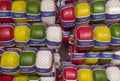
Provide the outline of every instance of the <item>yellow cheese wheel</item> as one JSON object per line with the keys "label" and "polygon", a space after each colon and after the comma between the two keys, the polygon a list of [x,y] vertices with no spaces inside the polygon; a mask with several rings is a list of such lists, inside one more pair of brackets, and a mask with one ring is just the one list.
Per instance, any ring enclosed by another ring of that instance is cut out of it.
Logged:
{"label": "yellow cheese wheel", "polygon": [[86,63],[84,64],[96,64],[98,62],[98,58],[93,58],[95,59],[91,58],[86,58],[84,62]]}
{"label": "yellow cheese wheel", "polygon": [[16,26],[14,30],[14,40],[17,42],[25,42],[29,41],[30,37],[30,31],[28,27],[26,26]]}
{"label": "yellow cheese wheel", "polygon": [[77,5],[76,3],[75,10],[75,14],[77,18],[87,17],[90,16],[90,7],[88,3],[78,3]]}
{"label": "yellow cheese wheel", "polygon": [[91,70],[87,69],[81,69],[83,70],[78,70],[78,81],[92,81],[92,74]]}
{"label": "yellow cheese wheel", "polygon": [[26,2],[24,1],[13,1],[12,6],[12,12],[26,12]]}
{"label": "yellow cheese wheel", "polygon": [[[22,13],[26,13],[26,2],[21,0],[22,1],[18,0],[20,1],[13,1],[12,6],[11,12],[12,11],[13,12]],[[25,18],[19,18],[17,19],[18,18],[14,19],[14,22],[17,23],[26,23],[27,21],[27,19]]]}
{"label": "yellow cheese wheel", "polygon": [[111,38],[111,34],[109,28],[106,26],[101,26],[94,28],[94,29],[93,33],[94,31],[94,36],[95,40],[102,42],[110,42]]}
{"label": "yellow cheese wheel", "polygon": [[24,75],[18,75],[20,76],[15,76],[14,79],[14,81],[28,81],[28,76]]}
{"label": "yellow cheese wheel", "polygon": [[15,52],[5,52],[2,54],[1,65],[2,67],[9,68],[14,68],[18,66],[19,62],[19,55]]}

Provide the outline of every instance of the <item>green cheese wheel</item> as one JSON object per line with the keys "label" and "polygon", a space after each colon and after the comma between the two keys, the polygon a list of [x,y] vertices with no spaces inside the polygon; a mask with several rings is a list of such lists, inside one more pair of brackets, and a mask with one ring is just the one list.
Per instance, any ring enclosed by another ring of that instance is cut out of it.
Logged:
{"label": "green cheese wheel", "polygon": [[20,66],[31,66],[35,64],[36,56],[37,55],[33,52],[21,52],[20,57],[20,64],[19,62]]}
{"label": "green cheese wheel", "polygon": [[39,80],[40,77],[38,76],[33,75],[28,77],[30,81],[35,80]]}
{"label": "green cheese wheel", "polygon": [[92,3],[91,6],[91,11],[93,14],[96,13],[105,13],[105,2],[103,1],[96,1]]}
{"label": "green cheese wheel", "polygon": [[115,24],[117,25],[112,25],[110,29],[111,33],[111,36],[114,37],[120,38],[120,25]]}
{"label": "green cheese wheel", "polygon": [[33,39],[45,39],[46,37],[46,29],[44,25],[40,24],[33,24],[30,31],[30,37]]}
{"label": "green cheese wheel", "polygon": [[94,81],[107,81],[107,76],[105,70],[94,70],[93,73],[93,77]]}
{"label": "green cheese wheel", "polygon": [[26,8],[28,9],[26,10],[28,14],[39,14],[40,12],[40,4],[36,1],[29,1],[31,2],[27,2],[27,7]]}
{"label": "green cheese wheel", "polygon": [[112,59],[99,59],[98,64],[102,65],[110,63]]}

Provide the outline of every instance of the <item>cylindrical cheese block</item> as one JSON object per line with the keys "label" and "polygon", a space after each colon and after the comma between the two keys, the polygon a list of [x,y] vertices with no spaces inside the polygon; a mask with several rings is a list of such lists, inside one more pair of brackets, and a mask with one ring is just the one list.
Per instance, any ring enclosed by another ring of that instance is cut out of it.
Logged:
{"label": "cylindrical cheese block", "polygon": [[[20,50],[16,48],[15,49],[9,48],[8,47],[7,51],[6,51],[2,53],[1,64],[1,69],[3,74],[14,75],[18,74],[19,72],[19,60]],[[6,71],[6,69],[7,69],[7,70]]]}
{"label": "cylindrical cheese block", "polygon": [[82,3],[78,2],[75,6],[75,15],[77,19],[76,20],[76,21],[78,24],[81,23],[89,22],[90,18],[90,13],[91,15],[90,11],[90,7],[88,3]]}
{"label": "cylindrical cheese block", "polygon": [[116,46],[120,45],[120,24],[119,23],[115,23],[111,25],[110,26],[111,38],[111,40],[110,45],[115,46]]}
{"label": "cylindrical cheese block", "polygon": [[83,51],[86,50],[84,51],[89,50],[92,48],[93,44],[93,34],[92,27],[88,25],[80,25],[76,28],[75,33],[75,39],[76,49],[79,51]]}
{"label": "cylindrical cheese block", "polygon": [[85,64],[91,64],[89,65],[97,64],[98,61],[100,57],[100,52],[87,52],[85,56],[85,62],[84,60]]}
{"label": "cylindrical cheese block", "polygon": [[21,53],[20,56],[19,65],[21,73],[31,73],[35,72],[36,69],[35,64],[36,59],[37,49],[35,48],[24,48]]}
{"label": "cylindrical cheese block", "polygon": [[50,48],[55,49],[59,49],[61,47],[62,39],[62,28],[61,30],[60,25],[56,24],[48,26],[46,33],[47,42],[47,46]]}
{"label": "cylindrical cheese block", "polygon": [[105,1],[103,0],[90,0],[92,1],[91,4],[91,17],[92,21],[96,21],[105,20],[106,16],[106,12]]}
{"label": "cylindrical cheese block", "polygon": [[16,26],[14,30],[14,39],[16,43],[16,46],[28,46],[30,43],[29,39],[30,41],[30,32],[29,25],[25,24],[20,24]]}
{"label": "cylindrical cheese block", "polygon": [[99,25],[93,25],[93,29],[94,39],[94,46],[95,50],[103,50],[107,48],[108,48],[109,44],[111,40],[111,36],[110,29],[109,30],[108,26],[101,24],[97,24]]}
{"label": "cylindrical cheese block", "polygon": [[11,8],[12,14],[12,18],[13,18],[15,23],[26,23],[27,22],[26,13],[26,2],[24,1],[13,1],[12,6],[12,10]]}
{"label": "cylindrical cheese block", "polygon": [[92,67],[91,65],[92,70],[93,78],[94,81],[107,81],[107,75],[104,67],[102,66],[97,65],[93,65]]}
{"label": "cylindrical cheese block", "polygon": [[40,4],[36,1],[29,1],[28,3],[27,1],[26,9],[27,17],[27,21],[40,21],[41,20],[41,16],[40,13],[41,15],[40,10]]}
{"label": "cylindrical cheese block", "polygon": [[42,0],[41,3],[41,18],[42,22],[46,23],[47,24],[55,24],[56,20],[55,12],[56,8],[55,3],[53,0]]}
{"label": "cylindrical cheese block", "polygon": [[13,81],[28,81],[28,76],[24,75],[18,75],[20,76],[15,76]]}
{"label": "cylindrical cheese block", "polygon": [[37,54],[36,61],[37,74],[42,75],[49,75],[52,67],[53,57],[51,49],[47,48],[40,48],[40,49]]}
{"label": "cylindrical cheese block", "polygon": [[77,79],[77,68],[75,66],[68,62],[68,64],[67,62],[64,66],[63,73],[63,80],[66,81],[76,81]]}
{"label": "cylindrical cheese block", "polygon": [[4,24],[0,25],[0,44],[5,47],[11,47],[15,45],[14,38],[14,29],[15,25],[12,23],[10,24]]}
{"label": "cylindrical cheese block", "polygon": [[107,20],[105,21],[112,22],[117,22],[120,18],[120,10],[119,12],[120,6],[120,1],[118,0],[108,0],[106,4],[106,15],[107,13],[106,18]]}
{"label": "cylindrical cheese block", "polygon": [[13,23],[12,14],[11,16],[11,11],[12,3],[8,0],[9,1],[4,0],[2,1],[0,1],[0,22],[3,23]]}
{"label": "cylindrical cheese block", "polygon": [[44,24],[40,23],[36,23],[32,24],[32,25],[30,29],[30,39],[31,37],[30,42],[31,42],[30,45],[33,46],[42,46],[46,45],[46,26]]}
{"label": "cylindrical cheese block", "polygon": [[78,77],[78,81],[93,81],[92,78],[92,72],[89,68],[89,66],[84,66],[80,65],[79,67],[78,65],[78,72],[77,70]]}
{"label": "cylindrical cheese block", "polygon": [[119,81],[120,79],[120,77],[117,75],[120,75],[120,71],[118,67],[114,66],[110,67],[109,66],[106,70],[107,77],[109,81]]}
{"label": "cylindrical cheese block", "polygon": [[100,57],[98,63],[98,64],[102,65],[107,64],[109,64],[113,58],[113,52],[111,51],[103,51],[101,52],[100,53]]}
{"label": "cylindrical cheese block", "polygon": [[113,58],[111,62],[113,65],[120,65],[120,51],[118,50],[114,50],[113,53]]}

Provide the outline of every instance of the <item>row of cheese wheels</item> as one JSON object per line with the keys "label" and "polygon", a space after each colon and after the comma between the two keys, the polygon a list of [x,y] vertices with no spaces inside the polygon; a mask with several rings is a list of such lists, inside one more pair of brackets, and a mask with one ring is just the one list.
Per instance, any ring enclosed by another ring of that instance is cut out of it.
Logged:
{"label": "row of cheese wheels", "polygon": [[21,51],[20,49],[16,48],[9,48],[5,51],[1,50],[0,51],[2,55],[1,56],[0,68],[0,72],[2,72],[2,74],[12,75],[16,76],[14,75],[19,75],[21,73],[29,73],[27,74],[33,73],[33,74],[37,73],[38,75],[47,76],[51,76],[55,75],[53,73],[53,71],[55,71],[54,61],[54,57],[53,50],[52,50],[48,48],[40,48],[38,52],[36,48],[25,48]]}
{"label": "row of cheese wheels", "polygon": [[9,47],[15,45],[19,47],[23,47],[31,45],[34,46],[45,46],[47,43],[47,46],[53,49],[59,49],[61,46],[62,42],[64,43],[69,42],[69,44],[73,44],[75,45],[77,50],[79,51],[84,50],[90,50],[93,46],[96,49],[105,49],[109,47],[109,45],[115,46],[119,46],[120,44],[120,24],[117,23],[105,25],[106,24],[98,24],[90,26],[91,25],[81,25],[75,26],[73,33],[70,34],[70,33],[63,31],[62,30],[61,26],[58,24],[53,24],[46,26],[45,24],[41,23],[35,23],[30,26],[30,25],[26,23],[22,24],[16,24],[10,23],[8,24],[1,24],[0,27],[0,44],[4,47]]}
{"label": "row of cheese wheels", "polygon": [[[14,21],[16,23],[26,23],[28,19],[28,21],[38,21],[42,20],[42,22],[44,22],[48,24],[54,24],[56,23],[56,19],[60,19],[62,23],[61,24],[66,27],[67,26],[73,26],[75,21],[78,23],[84,22],[88,22],[92,17],[92,20],[103,20],[107,18],[107,20],[113,21],[114,19],[116,20],[120,19],[120,11],[119,13],[120,5],[120,1],[118,0],[111,0],[106,3],[102,0],[101,1],[93,0],[91,2],[89,6],[89,3],[83,3],[79,2],[74,4],[75,5],[67,4],[60,3],[60,1],[58,1],[59,5],[53,0],[42,0],[41,2],[39,1],[27,1],[29,2],[21,1],[13,1],[12,3],[9,1],[0,1],[0,22],[5,23],[9,23]],[[56,13],[58,13],[58,16],[56,16]],[[61,16],[60,17],[60,18],[57,17]],[[58,9],[56,8],[59,7]]]}
{"label": "row of cheese wheels", "polygon": [[16,77],[5,75],[1,75],[0,77],[0,81],[39,81],[40,79],[40,77],[38,76],[33,76],[35,75],[30,76],[24,75],[14,76]]}
{"label": "row of cheese wheels", "polygon": [[111,65],[99,66],[101,65],[95,65],[91,66],[81,65],[77,67],[69,63],[66,63],[63,70],[63,80],[66,81],[68,80],[73,81],[109,81],[107,80],[112,81],[119,81],[120,79],[120,77],[117,76],[120,74],[120,70],[119,67]]}
{"label": "row of cheese wheels", "polygon": [[[35,73],[35,72],[39,75],[50,75],[50,73],[52,69],[53,64],[55,63],[57,69],[59,68],[61,64],[60,63],[60,58],[59,53],[55,51],[48,48],[40,48],[39,50],[36,48],[23,48],[22,52],[20,49],[16,48],[9,48],[5,50],[7,51],[0,50],[1,56],[0,54],[1,61],[0,65],[1,67],[0,71],[4,74],[12,75],[16,75],[20,73]],[[90,65],[98,64],[102,65],[109,64],[116,65],[120,65],[120,51],[118,50],[112,52],[111,51],[97,52],[93,52],[81,53],[71,52],[69,60],[66,61],[70,61],[73,65],[83,65],[81,64]]]}
{"label": "row of cheese wheels", "polygon": [[[60,47],[61,46],[62,36],[62,29],[61,29],[59,24],[56,24],[50,25],[46,27],[44,24],[40,23],[37,23],[33,24],[30,28],[30,25],[28,24],[19,24],[15,25],[12,23],[10,24],[4,24],[0,25],[0,42],[3,47],[5,46],[6,47],[12,46],[16,44],[16,46],[20,46],[24,47],[27,46],[31,44],[33,46],[45,46],[47,42],[47,45],[54,49],[54,48],[56,49]],[[31,41],[30,39],[31,36]],[[52,46],[54,47],[51,47]]]}
{"label": "row of cheese wheels", "polygon": [[77,65],[85,64],[86,65],[93,65],[97,64],[102,65],[109,64],[116,65],[120,65],[120,54],[119,50],[115,50],[111,51],[112,50],[100,51],[95,51],[81,52],[81,53],[75,50],[75,46],[72,45],[70,48],[70,52],[69,50],[68,55],[69,53],[68,57],[69,55],[68,60],[69,61],[74,64]]}
{"label": "row of cheese wheels", "polygon": [[49,77],[42,76],[32,75],[28,76],[30,75],[24,75],[14,76],[16,77],[4,75],[0,76],[0,80],[5,81],[70,81],[68,80],[73,81],[109,81],[107,80],[112,81],[119,81],[120,79],[120,77],[118,75],[120,74],[120,70],[119,67],[110,65],[102,66],[98,65],[88,66],[81,65],[77,67],[69,63],[66,63],[63,69],[63,78],[61,79],[56,78],[55,76]]}

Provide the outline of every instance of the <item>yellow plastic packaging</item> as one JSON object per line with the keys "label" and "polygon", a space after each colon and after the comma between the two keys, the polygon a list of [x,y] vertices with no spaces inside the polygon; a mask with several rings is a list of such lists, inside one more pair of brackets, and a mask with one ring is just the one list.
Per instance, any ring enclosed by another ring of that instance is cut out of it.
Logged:
{"label": "yellow plastic packaging", "polygon": [[109,28],[106,26],[102,26],[94,28],[94,32],[93,30],[94,34],[95,40],[106,42],[110,42],[111,38],[111,34]]}
{"label": "yellow plastic packaging", "polygon": [[[19,75],[20,73],[18,66],[19,64],[19,54],[16,53],[18,52],[12,51],[7,51],[3,53],[2,54],[1,63],[1,67],[5,69],[15,69],[16,67],[17,71],[15,70],[14,72],[10,72],[8,71],[7,73],[7,71],[4,73],[2,74],[13,75]],[[20,50],[19,49],[19,51],[20,51]]]}
{"label": "yellow plastic packaging", "polygon": [[[13,1],[12,6],[11,12],[12,10],[12,12],[21,13],[26,13],[26,2],[21,0],[22,1]],[[23,18],[17,18],[19,19],[15,18],[14,21],[16,23],[26,23],[27,22],[27,18],[25,17]]]}
{"label": "yellow plastic packaging", "polygon": [[28,76],[24,75],[19,75],[21,76],[16,76],[14,77],[14,81],[28,81]]}
{"label": "yellow plastic packaging", "polygon": [[91,53],[93,55],[91,56],[93,57],[86,57],[84,61],[85,63],[86,64],[93,65],[97,63],[99,59],[99,52],[89,52],[88,51],[89,55],[90,56]]}
{"label": "yellow plastic packaging", "polygon": [[[103,26],[96,26],[93,31],[94,35],[94,39],[99,42],[104,43],[109,43],[111,40],[111,36],[110,29],[105,25]],[[94,46],[93,50],[97,50],[95,51],[100,50],[105,50],[108,46],[102,44],[102,46],[96,46],[98,47]]]}
{"label": "yellow plastic packaging", "polygon": [[92,71],[89,69],[79,69],[78,72],[78,81],[93,81],[92,78]]}
{"label": "yellow plastic packaging", "polygon": [[[75,15],[77,19],[77,22],[82,22],[83,23],[83,22],[85,23],[85,22],[88,22],[91,19],[89,18],[91,13],[90,13],[90,7],[88,3],[77,3],[75,7]],[[80,17],[81,19],[79,19]],[[83,19],[83,20],[82,20]],[[79,21],[80,20],[80,21]]]}
{"label": "yellow plastic packaging", "polygon": [[27,42],[30,38],[30,29],[26,26],[16,26],[14,30],[14,40],[17,42]]}

